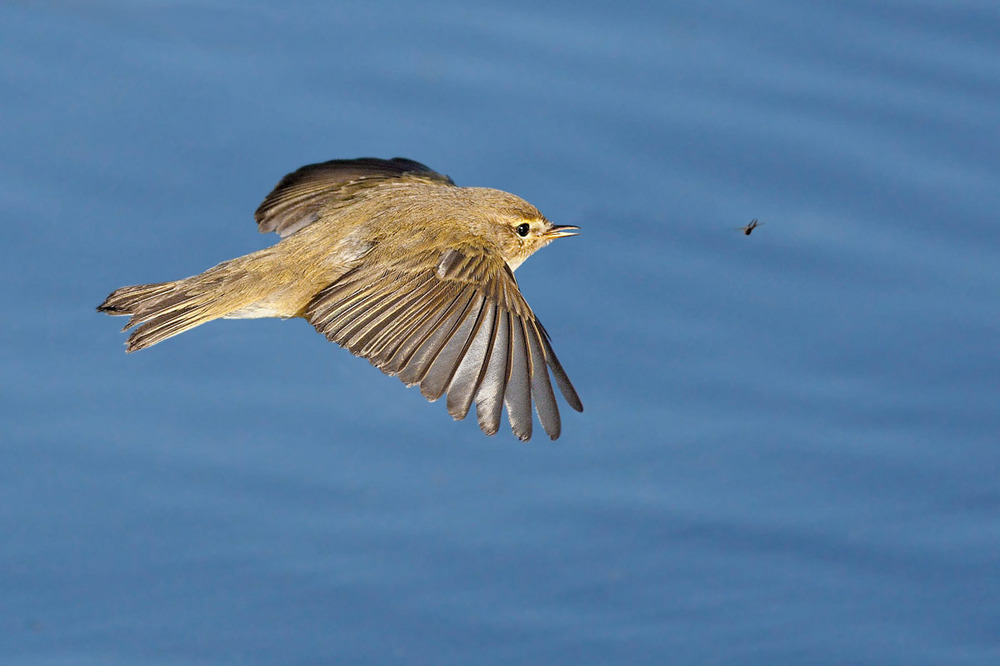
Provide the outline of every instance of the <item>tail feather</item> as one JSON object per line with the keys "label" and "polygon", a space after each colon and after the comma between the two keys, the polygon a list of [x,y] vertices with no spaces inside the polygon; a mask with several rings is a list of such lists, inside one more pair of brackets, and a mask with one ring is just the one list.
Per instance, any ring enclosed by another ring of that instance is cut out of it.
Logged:
{"label": "tail feather", "polygon": [[[162,283],[128,286],[117,289],[108,296],[102,304],[97,307],[98,311],[114,316],[135,314],[143,304],[169,293],[174,283]],[[132,325],[131,322],[126,328]]]}
{"label": "tail feather", "polygon": [[186,280],[172,282],[122,287],[111,294],[96,310],[115,316],[130,316],[123,330],[135,327],[126,344],[126,352],[132,352],[145,348],[211,320],[225,315],[228,309],[220,306],[219,293],[214,289],[205,289],[205,284]]}

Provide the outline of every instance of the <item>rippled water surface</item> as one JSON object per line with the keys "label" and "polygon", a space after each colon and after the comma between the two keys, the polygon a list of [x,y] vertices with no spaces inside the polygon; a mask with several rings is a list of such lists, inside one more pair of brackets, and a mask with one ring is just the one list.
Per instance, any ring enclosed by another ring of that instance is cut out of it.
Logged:
{"label": "rippled water surface", "polygon": [[[0,332],[0,662],[14,664],[666,664],[1000,664],[1000,96],[1000,16],[994,2],[690,3],[267,3],[221,2],[9,2],[0,7],[0,202],[6,229],[0,262],[5,316]],[[304,163],[363,155],[412,157],[468,185],[488,185],[521,194],[557,223],[583,226],[580,237],[556,243],[527,262],[517,276],[587,406],[582,416],[565,409],[563,438],[521,444],[506,430],[490,438],[325,340],[302,321],[217,321],[138,354],[124,355],[119,324],[93,309],[117,285],[181,278],[274,241],[256,233],[251,212],[282,175]],[[748,238],[737,229],[755,217],[765,223]]]}

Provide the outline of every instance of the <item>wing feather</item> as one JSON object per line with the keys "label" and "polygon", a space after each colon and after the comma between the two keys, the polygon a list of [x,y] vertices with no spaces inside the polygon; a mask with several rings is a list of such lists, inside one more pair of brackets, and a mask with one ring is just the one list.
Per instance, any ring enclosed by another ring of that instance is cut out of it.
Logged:
{"label": "wing feather", "polygon": [[422,394],[431,402],[446,394],[448,411],[456,419],[464,419],[474,401],[480,428],[487,434],[496,434],[505,407],[514,434],[526,442],[532,435],[532,403],[543,427],[552,440],[561,434],[561,422],[549,373],[550,368],[557,384],[570,406],[581,411],[580,400],[552,350],[548,335],[522,297],[509,267],[487,247],[450,249],[436,259],[410,258],[387,266],[360,264],[318,294],[305,310],[306,318],[319,332],[409,385],[419,385]]}
{"label": "wing feather", "polygon": [[533,322],[525,322],[526,335],[531,361],[531,385],[536,411],[543,428],[552,440],[558,439],[561,431],[561,421],[554,393],[550,382],[545,358],[540,341],[540,334]]}
{"label": "wing feather", "polygon": [[[460,327],[472,305],[473,295],[463,293],[453,303],[446,313],[425,337],[421,343],[412,347],[399,373],[400,379],[409,384],[417,384],[421,383],[440,352]],[[423,393],[429,399],[437,399],[429,390]]]}
{"label": "wing feather", "polygon": [[364,348],[366,342],[383,330],[390,323],[397,318],[402,319],[406,312],[405,305],[420,296],[420,292],[412,285],[404,285],[395,293],[378,292],[371,297],[365,313],[354,318],[356,320],[344,328],[342,335],[346,347],[355,353]]}
{"label": "wing feather", "polygon": [[447,407],[452,417],[457,420],[463,420],[467,414],[483,380],[488,367],[489,353],[495,341],[497,306],[486,300],[480,319],[478,330],[470,339],[470,344],[463,359],[457,368],[448,389]]}
{"label": "wing feather", "polygon": [[495,434],[499,428],[504,402],[510,359],[510,314],[505,310],[499,310],[496,319],[492,346],[489,351],[489,357],[486,370],[476,396],[477,417],[481,430],[489,435]]}
{"label": "wing feather", "polygon": [[[446,294],[435,294],[434,289],[427,293],[417,289],[408,290],[404,287],[397,296],[380,309],[378,317],[372,319],[370,324],[353,338],[353,346],[349,347],[353,352],[371,359],[379,366],[389,357],[388,352],[392,350],[390,343],[398,340],[400,335],[413,330],[419,325],[421,316],[428,313],[420,307],[420,299],[436,306]],[[445,291],[438,288],[438,292]]]}
{"label": "wing feather", "polygon": [[390,374],[397,374],[409,358],[414,349],[458,299],[459,295],[445,285],[438,284],[425,294],[421,293],[422,299],[413,304],[407,311],[401,312],[399,317],[388,324],[386,330],[368,345],[378,357],[384,359],[381,369]]}
{"label": "wing feather", "polygon": [[512,430],[517,437],[523,441],[528,441],[532,433],[530,369],[530,350],[528,349],[523,328],[523,321],[519,319],[512,319],[511,327],[510,363],[508,369],[508,378],[504,397],[504,401]]}
{"label": "wing feather", "polygon": [[282,237],[288,236],[319,219],[322,210],[328,205],[347,202],[370,188],[388,180],[406,179],[454,185],[451,179],[415,161],[397,157],[390,160],[367,158],[336,160],[305,166],[283,177],[256,210],[255,218],[262,233],[276,232]]}
{"label": "wing feather", "polygon": [[421,382],[421,391],[428,400],[437,400],[451,384],[453,377],[464,359],[482,323],[482,316],[485,299],[481,294],[476,293],[465,312],[462,321],[439,352],[427,371]]}
{"label": "wing feather", "polygon": [[556,356],[551,344],[548,332],[536,319],[536,323],[541,334],[540,338],[542,343],[547,363],[550,368],[562,395],[571,408],[578,412],[583,412],[583,405],[576,391]]}

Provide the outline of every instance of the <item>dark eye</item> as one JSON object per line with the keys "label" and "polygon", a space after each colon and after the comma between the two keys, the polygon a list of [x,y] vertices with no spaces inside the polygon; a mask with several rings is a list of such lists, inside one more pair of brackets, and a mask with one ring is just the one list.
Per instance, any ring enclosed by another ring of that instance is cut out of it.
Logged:
{"label": "dark eye", "polygon": [[526,223],[522,223],[516,227],[516,231],[518,235],[522,237],[526,237],[530,230],[530,225]]}

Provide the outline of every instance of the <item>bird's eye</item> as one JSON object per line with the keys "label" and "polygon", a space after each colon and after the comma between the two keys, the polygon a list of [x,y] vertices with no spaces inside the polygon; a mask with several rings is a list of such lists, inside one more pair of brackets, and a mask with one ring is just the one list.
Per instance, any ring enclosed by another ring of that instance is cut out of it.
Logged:
{"label": "bird's eye", "polygon": [[522,237],[526,237],[530,230],[530,225],[526,223],[522,223],[516,227],[516,231],[518,235]]}

